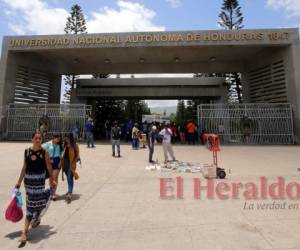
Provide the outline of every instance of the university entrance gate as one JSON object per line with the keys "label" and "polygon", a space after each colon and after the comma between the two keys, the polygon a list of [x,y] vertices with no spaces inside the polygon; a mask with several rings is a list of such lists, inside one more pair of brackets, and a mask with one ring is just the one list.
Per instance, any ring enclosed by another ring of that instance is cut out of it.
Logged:
{"label": "university entrance gate", "polygon": [[[46,104],[60,104],[61,82],[62,75],[121,74],[165,74],[202,73],[207,76],[213,73],[241,73],[241,79],[244,103],[291,104],[294,122],[295,136],[297,142],[300,136],[300,58],[299,29],[283,29],[225,30],[125,33],[29,36],[19,36],[3,37],[0,70],[0,107],[6,107],[10,104],[25,104],[29,105]],[[206,79],[202,77],[198,79],[181,79],[175,76],[168,80],[148,78],[138,79],[131,78],[123,81],[119,79],[95,80],[81,80],[72,92],[71,103],[76,104],[87,105],[89,100],[97,98],[114,98],[129,97],[144,99],[191,99],[212,98],[214,103],[227,103],[224,93],[224,84],[210,83],[211,79]],[[9,136],[16,132],[21,138],[23,134],[18,132],[19,128],[10,130],[18,125],[11,119],[19,119],[19,123],[24,122],[16,116],[2,109],[0,127],[2,134],[7,131]],[[37,123],[32,123],[33,130]],[[261,139],[255,141],[260,144]],[[248,135],[247,140],[251,140]]]}

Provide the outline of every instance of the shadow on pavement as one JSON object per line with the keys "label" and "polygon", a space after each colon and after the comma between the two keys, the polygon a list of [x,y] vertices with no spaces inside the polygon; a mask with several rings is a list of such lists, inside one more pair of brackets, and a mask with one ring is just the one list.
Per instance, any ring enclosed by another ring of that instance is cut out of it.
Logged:
{"label": "shadow on pavement", "polygon": [[[66,200],[66,195],[61,195],[57,197],[55,202],[60,201],[66,201],[67,199]],[[82,195],[80,194],[73,194],[72,197],[72,201],[76,201],[79,200]]]}
{"label": "shadow on pavement", "polygon": [[[47,239],[54,234],[56,234],[56,231],[52,231],[53,227],[52,227],[48,225],[41,225],[34,229],[30,229],[28,235],[28,239],[26,240],[30,243],[34,244],[38,243],[43,240]],[[20,237],[21,233],[21,231],[17,231],[8,234],[4,236],[12,240],[16,240]],[[25,246],[26,244],[22,243],[17,247],[21,248]]]}

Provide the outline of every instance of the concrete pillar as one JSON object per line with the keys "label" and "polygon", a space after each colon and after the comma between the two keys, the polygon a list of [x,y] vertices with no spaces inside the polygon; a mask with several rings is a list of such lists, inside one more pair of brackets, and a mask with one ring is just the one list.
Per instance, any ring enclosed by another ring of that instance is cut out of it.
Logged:
{"label": "concrete pillar", "polygon": [[286,72],[287,82],[287,87],[288,99],[291,104],[292,104],[293,108],[294,121],[296,140],[297,143],[300,143],[300,45],[293,45],[287,49],[285,55],[285,59],[287,62]]}
{"label": "concrete pillar", "polygon": [[249,85],[248,74],[247,72],[243,72],[241,75],[242,88],[243,102],[246,103],[250,103],[250,92]]}
{"label": "concrete pillar", "polygon": [[16,74],[17,68],[15,56],[11,54],[9,56],[7,52],[8,51],[3,51],[0,68],[0,138],[4,138],[5,137],[7,121],[7,110],[8,104],[13,102],[14,98],[14,93],[16,82]]}
{"label": "concrete pillar", "polygon": [[52,79],[50,88],[49,99],[49,103],[54,103],[58,104],[60,103],[61,87],[61,75],[59,75],[51,77]]}

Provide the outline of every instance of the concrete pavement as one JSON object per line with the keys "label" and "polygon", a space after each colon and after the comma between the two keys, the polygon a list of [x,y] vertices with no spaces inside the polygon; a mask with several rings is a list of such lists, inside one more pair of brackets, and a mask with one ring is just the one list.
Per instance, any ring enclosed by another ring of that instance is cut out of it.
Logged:
{"label": "concrete pavement", "polygon": [[[84,168],[79,170],[80,180],[75,182],[74,201],[68,205],[62,198],[52,203],[40,226],[30,232],[29,242],[23,249],[96,249],[115,250],[168,249],[177,250],[216,249],[300,249],[299,235],[300,231],[300,209],[244,209],[245,199],[233,200],[205,199],[197,200],[193,199],[193,177],[199,177],[204,180],[199,174],[190,174],[166,173],[146,171],[148,149],[132,151],[129,145],[122,145],[121,149],[122,159],[111,158],[111,145],[99,145],[94,149],[88,149],[83,144],[80,149]],[[299,146],[227,146],[222,148],[219,160],[221,166],[231,170],[226,183],[252,181],[257,183],[261,175],[273,180],[282,175],[287,181],[299,181],[300,174],[297,170],[300,161]],[[18,177],[21,166],[24,149],[30,145],[26,143],[0,143],[0,205],[3,209],[9,200],[10,193]],[[159,177],[174,177],[183,176],[184,200],[160,200]],[[0,249],[16,249],[18,245],[18,238],[24,222],[13,224],[0,217]],[[174,146],[176,158],[183,161],[208,163],[212,161],[211,153],[203,146]],[[154,159],[163,159],[162,147],[156,146]],[[59,181],[58,193],[62,195],[66,192],[66,182]],[[288,204],[300,204],[299,200],[293,201],[288,200]],[[254,204],[272,202],[257,200]]]}

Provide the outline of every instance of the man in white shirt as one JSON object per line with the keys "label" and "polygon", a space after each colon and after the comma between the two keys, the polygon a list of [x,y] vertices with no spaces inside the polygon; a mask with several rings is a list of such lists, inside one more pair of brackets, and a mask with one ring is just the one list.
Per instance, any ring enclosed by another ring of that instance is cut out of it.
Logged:
{"label": "man in white shirt", "polygon": [[166,125],[160,132],[159,134],[162,138],[162,143],[164,154],[165,162],[169,161],[168,160],[168,152],[173,160],[174,161],[176,160],[174,154],[173,149],[171,144],[171,140],[172,132],[168,125]]}

